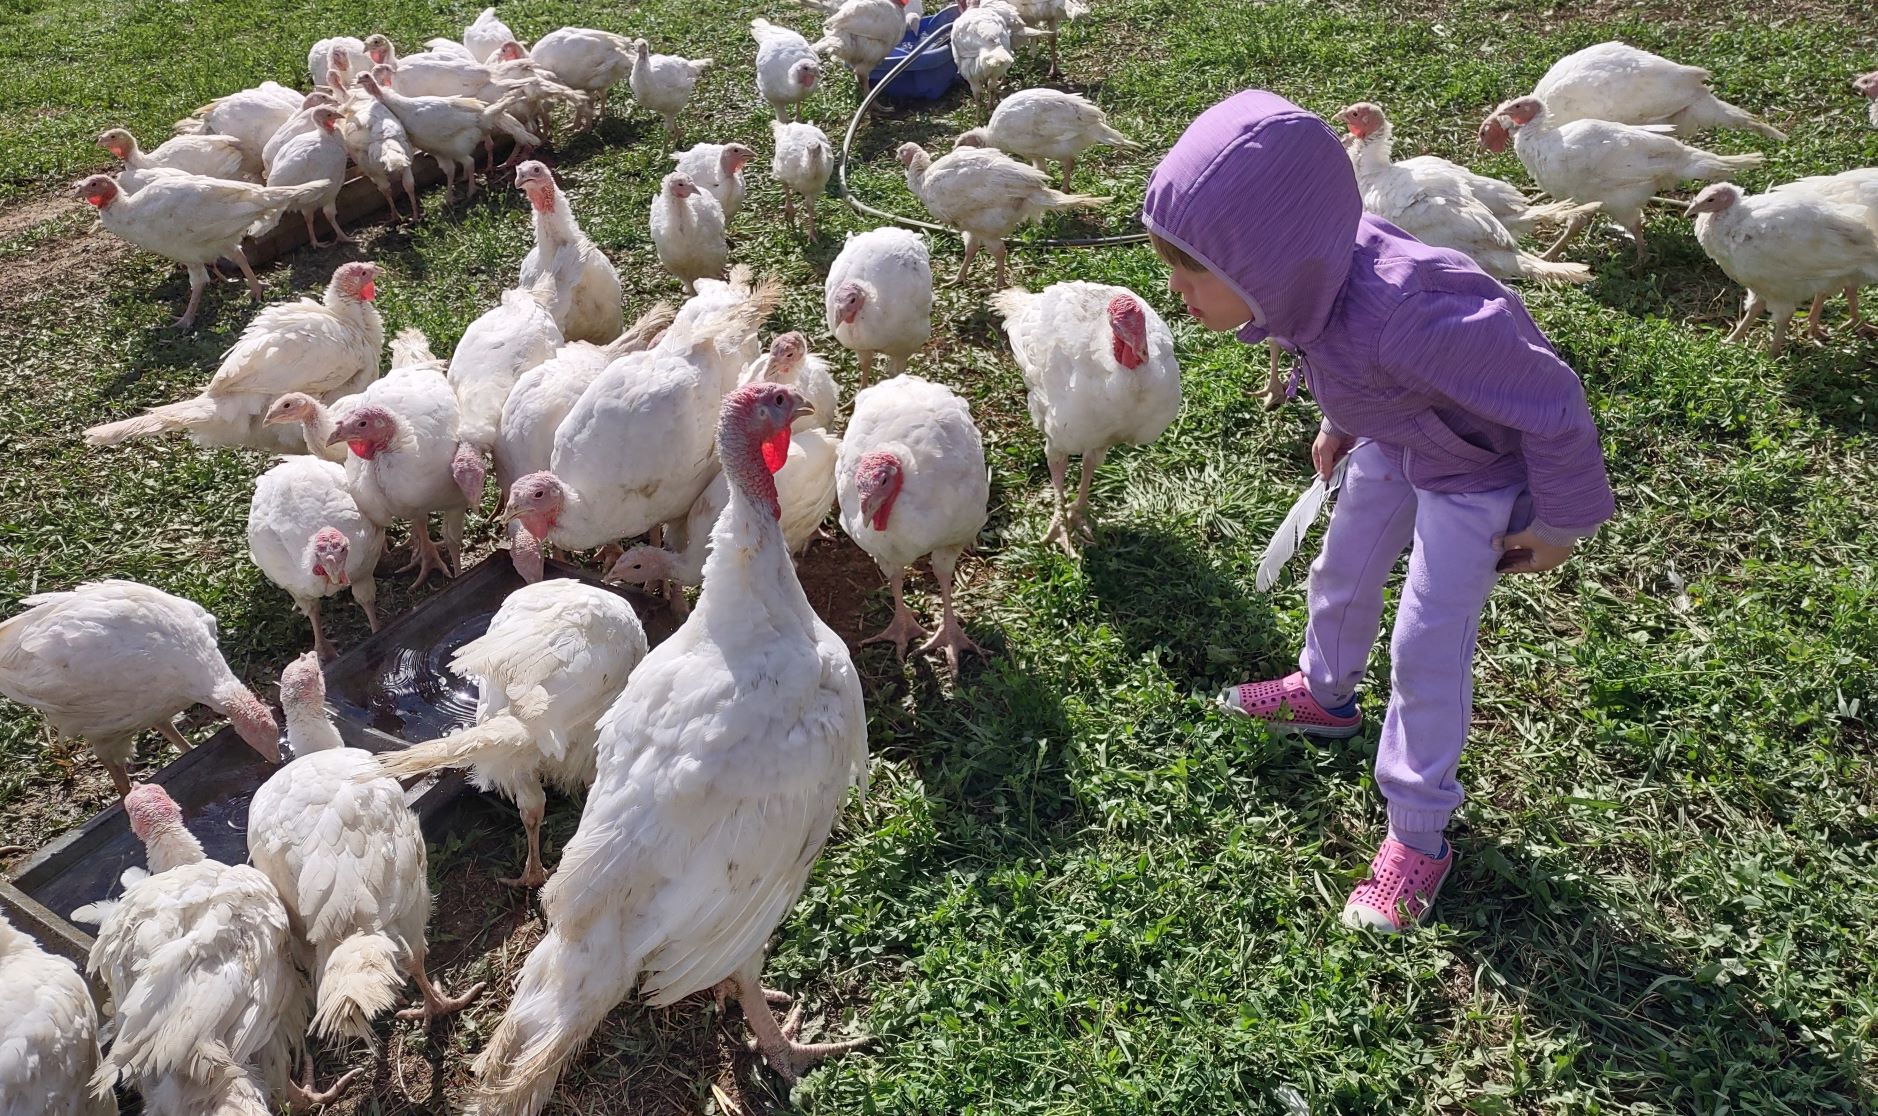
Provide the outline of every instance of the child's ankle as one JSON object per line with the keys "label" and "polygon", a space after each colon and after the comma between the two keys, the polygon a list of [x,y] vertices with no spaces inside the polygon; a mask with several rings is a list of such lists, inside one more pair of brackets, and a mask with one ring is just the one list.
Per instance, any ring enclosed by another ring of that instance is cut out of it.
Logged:
{"label": "child's ankle", "polygon": [[1391,826],[1386,836],[1430,858],[1439,859],[1446,854],[1447,844],[1442,831],[1407,831]]}

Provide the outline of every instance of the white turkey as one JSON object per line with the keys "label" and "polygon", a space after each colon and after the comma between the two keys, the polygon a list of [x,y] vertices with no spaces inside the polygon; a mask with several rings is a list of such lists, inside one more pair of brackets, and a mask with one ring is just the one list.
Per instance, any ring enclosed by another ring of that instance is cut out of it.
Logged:
{"label": "white turkey", "polygon": [[[333,108],[340,103],[332,94],[317,90],[308,94],[300,109],[276,130],[264,146],[262,154],[264,170],[271,171],[282,147],[295,138],[315,131],[314,110],[321,107]],[[349,91],[345,95],[349,100],[357,91]]]}
{"label": "white turkey", "polygon": [[998,100],[998,89],[1014,62],[1013,35],[1024,30],[1024,24],[1016,8],[1004,0],[961,0],[961,13],[952,24],[949,39],[951,53],[960,75],[966,80],[974,102],[987,114]]}
{"label": "white turkey", "polygon": [[531,159],[515,167],[515,184],[529,199],[535,244],[523,261],[518,286],[531,288],[562,250],[571,247],[581,260],[577,278],[564,290],[558,290],[554,308],[556,319],[566,340],[607,344],[619,336],[624,326],[621,285],[617,271],[605,254],[588,238],[575,219],[569,201],[545,165]]}
{"label": "white turkey", "polygon": [[800,114],[800,106],[812,93],[821,76],[821,66],[818,56],[805,37],[790,29],[757,17],[750,22],[751,33],[758,45],[755,64],[758,95],[774,110],[776,122],[787,122]]}
{"label": "white turkey", "polygon": [[[1135,293],[1122,287],[1072,281],[1053,285],[1036,294],[1016,288],[993,296],[993,306],[1004,318],[1014,356],[1025,378],[1031,419],[1042,435],[1056,503],[1055,516],[1045,541],[1056,540],[1074,557],[1074,540],[1093,541],[1089,503],[1090,482],[1112,447],[1122,444],[1146,444],[1158,438],[1177,415],[1181,404],[1181,379],[1172,333],[1160,316]],[[1075,504],[1066,506],[1065,480],[1071,455],[1081,456],[1081,476]]]}
{"label": "white turkey", "polygon": [[[458,403],[458,439],[480,456],[492,450],[498,436],[502,412],[510,391],[523,373],[549,359],[565,342],[552,311],[562,290],[572,285],[582,266],[578,243],[565,244],[551,263],[556,270],[538,273],[532,286],[504,291],[498,304],[469,324],[453,352],[446,377]],[[472,507],[480,504],[480,486],[475,494],[467,493]]]}
{"label": "white turkey", "polygon": [[400,183],[410,201],[412,221],[422,219],[413,167],[414,149],[403,125],[383,102],[356,90],[345,103],[345,115],[339,131],[352,160],[380,192],[395,218],[403,218],[391,189],[394,176]]}
{"label": "white turkey", "polygon": [[[465,510],[481,497],[485,466],[477,447],[461,440],[458,402],[445,374],[444,362],[434,357],[422,332],[412,327],[393,340],[392,370],[357,395],[346,397],[330,409],[301,393],[285,395],[270,409],[268,421],[299,423],[309,452],[345,463],[348,489],[366,517],[383,528],[402,518],[410,521],[414,557],[404,570],[417,569],[416,584],[421,585],[433,570],[449,576],[460,561]],[[452,562],[446,566],[429,534],[428,520],[431,512],[442,512],[443,540]]]}
{"label": "white turkey", "polygon": [[426,929],[431,909],[425,839],[397,781],[382,771],[372,753],[346,746],[324,709],[324,681],[317,657],[309,653],[289,663],[280,678],[281,703],[293,760],[274,773],[253,795],[246,821],[250,862],[273,884],[285,906],[301,963],[312,978],[315,1005],[309,1030],[319,1038],[372,1040],[371,1021],[392,1005],[407,976],[418,985],[424,1003],[399,1015],[423,1019],[460,1010],[483,991],[481,983],[452,998],[441,993],[428,978]]}
{"label": "white turkey", "polygon": [[[123,128],[112,128],[100,134],[96,143],[124,162],[126,172],[165,169],[218,178],[239,178],[243,176],[244,156],[241,141],[232,136],[198,134],[175,136],[149,152],[142,151],[133,135]],[[119,180],[122,184],[127,176],[120,173]]]}
{"label": "white turkey", "polygon": [[1005,238],[1022,225],[1054,211],[1089,207],[1106,203],[1108,198],[1063,193],[1050,187],[1047,173],[1019,162],[993,148],[960,147],[935,160],[917,144],[908,141],[897,149],[909,189],[936,219],[961,231],[966,249],[958,275],[950,283],[961,284],[979,250],[989,247],[996,260],[996,284],[1001,290],[1007,282]]}
{"label": "white turkey", "polygon": [[[1771,187],[1769,193],[1804,192],[1859,209],[1865,214],[1867,222],[1878,228],[1878,168],[1861,168],[1833,175],[1812,176]],[[1844,290],[1853,327],[1860,332],[1869,333],[1875,328],[1863,318],[1857,286],[1848,286]],[[1809,315],[1809,334],[1817,339],[1824,336],[1821,314],[1827,294],[1815,296]]]}
{"label": "white turkey", "polygon": [[667,135],[674,145],[683,141],[683,129],[677,118],[688,103],[698,82],[706,70],[715,63],[711,58],[691,59],[670,55],[653,54],[646,39],[637,39],[634,44],[634,57],[629,79],[634,101],[639,107],[656,113],[662,118]]}
{"label": "white turkey", "polygon": [[786,384],[803,396],[808,409],[796,422],[794,429],[827,428],[835,422],[838,410],[838,389],[826,361],[809,351],[808,340],[802,332],[792,331],[775,337],[768,350],[749,365],[740,379],[740,383],[766,382]]}
{"label": "white turkey", "polygon": [[1049,75],[1053,78],[1060,74],[1059,49],[1060,27],[1062,23],[1082,18],[1088,14],[1089,6],[1086,0],[1010,0],[1026,24],[1047,34],[1050,43],[1051,57]]}
{"label": "white turkey", "polygon": [[244,741],[269,762],[278,762],[278,728],[271,710],[237,678],[219,651],[216,618],[196,603],[136,582],[107,580],[24,598],[26,610],[0,623],[0,695],[40,712],[57,735],[83,739],[106,768],[120,797],[131,790],[128,768],[138,733],[154,728],[183,752],[191,746],[171,722],[179,712],[200,703],[227,717]]}
{"label": "white turkey", "polygon": [[1424,243],[1465,253],[1490,274],[1504,281],[1519,278],[1551,283],[1584,283],[1593,277],[1588,265],[1547,261],[1521,248],[1516,237],[1467,186],[1441,174],[1423,175],[1389,160],[1387,148],[1373,142],[1364,126],[1373,122],[1372,104],[1360,103],[1343,109],[1335,118],[1350,124],[1352,141],[1349,148],[1365,210],[1397,226]]}
{"label": "white turkey", "polygon": [[930,339],[933,288],[929,249],[923,237],[909,230],[886,226],[858,234],[850,233],[825,282],[825,322],[830,333],[845,347],[856,353],[860,387],[867,387],[875,355],[887,356],[890,377],[903,373],[911,356]]}
{"label": "white turkey", "polygon": [[275,187],[178,173],[155,180],[133,194],[123,193],[109,176],[95,175],[78,184],[74,193],[97,210],[101,227],[134,245],[183,265],[190,276],[190,296],[184,312],[171,326],[184,330],[192,324],[208,279],[208,266],[225,257],[233,260],[241,270],[257,302],[265,296],[240,246],[243,237],[263,235],[277,223],[281,215],[322,199],[329,183],[320,181],[289,187]]}
{"label": "white turkey", "polygon": [[801,401],[787,386],[754,383],[737,389],[723,402],[717,441],[733,495],[717,526],[700,599],[688,622],[645,657],[600,725],[598,773],[576,832],[540,899],[548,929],[526,962],[509,1008],[475,1065],[479,1116],[518,1116],[540,1111],[566,1063],[612,1008],[634,992],[656,1008],[708,989],[735,995],[769,1065],[790,1083],[818,1061],[860,1043],[798,1043],[799,1009],[779,1025],[760,980],[766,941],[796,902],[848,793],[867,774],[866,717],[860,682],[844,643],[811,609],[784,544],[768,446],[787,436]]}
{"label": "white turkey", "polygon": [[956,616],[953,600],[954,573],[960,556],[974,543],[988,516],[989,482],[981,437],[965,401],[943,385],[905,374],[860,391],[838,452],[837,481],[841,524],[851,539],[878,564],[890,581],[895,613],[887,629],[863,642],[892,642],[903,657],[908,641],[927,634],[903,600],[905,570],[927,553],[942,596],[942,624],[918,650],[943,649],[956,676],[961,651],[985,654],[965,633]]}
{"label": "white turkey", "polygon": [[362,40],[349,35],[319,40],[310,49],[308,57],[308,73],[314,85],[329,84],[329,74],[336,71],[346,85],[354,84],[363,75],[369,73],[373,63]]}
{"label": "white turkey", "polygon": [[381,101],[403,126],[413,146],[434,156],[444,173],[446,185],[446,205],[454,201],[456,173],[461,170],[467,185],[465,197],[473,197],[476,189],[474,152],[478,146],[499,129],[530,148],[542,141],[519,124],[506,110],[527,98],[522,91],[511,92],[492,104],[465,97],[408,97],[382,85],[370,72],[360,77],[359,85],[366,93]]}
{"label": "white turkey", "polygon": [[99,923],[87,968],[107,986],[116,1007],[110,1048],[93,1079],[94,1090],[106,1091],[121,1078],[135,1085],[150,1116],[272,1116],[271,1094],[284,1091],[297,1105],[330,1103],[360,1071],[352,1071],[324,1093],[312,1093],[309,1058],[305,1083],[291,1080],[295,1052],[302,1049],[307,1016],[306,986],[294,963],[288,912],[273,885],[257,868],[208,860],[198,839],[185,827],[178,806],[159,785],[140,785],[127,795],[123,807],[132,832],[145,846],[149,871],[127,870],[123,896],[73,911],[73,919]]}
{"label": "white turkey", "polygon": [[265,421],[270,407],[281,394],[298,391],[329,401],[361,391],[378,376],[383,339],[382,320],[375,306],[377,267],[371,262],[353,262],[336,268],[320,301],[307,298],[271,305],[260,312],[224,356],[214,376],[198,396],[152,409],[139,416],[90,428],[84,434],[89,446],[113,445],[130,438],[182,431],[203,446],[243,446],[270,452],[302,452],[303,440],[292,432],[269,428]]}
{"label": "white turkey", "polygon": [[550,471],[521,476],[511,488],[503,516],[516,523],[514,561],[523,576],[539,575],[538,545],[545,543],[576,550],[602,546],[680,521],[718,470],[712,442],[717,408],[757,352],[757,328],[779,299],[779,288],[772,280],[752,289],[747,270],[737,269],[729,283],[701,279],[699,294],[686,303],[655,348],[616,359],[586,390],[555,431]]}
{"label": "white turkey", "polygon": [[451,670],[475,681],[478,689],[476,724],[445,737],[383,755],[378,761],[389,775],[403,779],[441,768],[467,768],[478,790],[497,790],[517,805],[527,834],[527,860],[520,876],[499,881],[508,886],[539,887],[548,880],[540,847],[540,827],[545,813],[544,781],[574,795],[594,782],[597,724],[648,650],[647,636],[633,607],[620,595],[573,579],[555,578],[522,587],[507,596],[484,634],[455,651]]}
{"label": "white turkey", "polygon": [[811,45],[816,52],[831,54],[849,67],[854,74],[864,97],[870,87],[870,74],[902,40],[907,30],[904,0],[845,0],[827,15],[823,25],[824,36]]}
{"label": "white turkey", "polygon": [[[1537,183],[1558,201],[1599,202],[1601,213],[1624,228],[1636,243],[1641,258],[1643,208],[1655,194],[1690,179],[1709,181],[1723,179],[1764,162],[1762,154],[1719,155],[1687,145],[1660,130],[1600,120],[1553,121],[1543,101],[1526,96],[1500,105],[1489,120],[1501,122],[1501,137],[1510,131],[1518,157]],[[1571,217],[1561,237],[1542,256],[1552,260],[1590,219],[1589,214]],[[1503,150],[1505,141],[1489,135],[1483,124],[1482,139],[1489,150]]]}
{"label": "white turkey", "polygon": [[697,280],[721,276],[729,260],[729,249],[725,234],[725,214],[715,197],[680,171],[665,176],[651,206],[650,217],[651,237],[661,265],[680,280],[682,288],[687,295],[695,293]]}
{"label": "white turkey", "polygon": [[118,1110],[112,1094],[93,1095],[90,1081],[100,1062],[98,1013],[88,986],[71,961],[45,951],[30,935],[15,927],[0,912],[0,1114],[7,1116],[115,1116]]}
{"label": "white turkey", "polygon": [[1482,204],[1516,237],[1534,234],[1540,224],[1563,222],[1580,215],[1588,216],[1596,210],[1596,202],[1588,205],[1566,202],[1534,205],[1521,189],[1508,182],[1477,173],[1464,166],[1436,156],[1423,155],[1401,160],[1393,159],[1393,125],[1379,104],[1361,101],[1345,108],[1335,116],[1347,126],[1350,138],[1344,143],[1361,176],[1365,163],[1372,167],[1393,166],[1413,176],[1413,181],[1445,194],[1466,191]]}
{"label": "white turkey", "polygon": [[673,319],[673,310],[667,303],[656,304],[616,340],[604,346],[575,341],[561,347],[552,357],[524,373],[507,396],[492,456],[499,497],[504,500],[518,477],[551,468],[554,432],[590,384],[617,358],[649,347]]}
{"label": "white turkey", "polygon": [[484,8],[463,32],[462,43],[472,57],[479,62],[486,61],[506,44],[519,39],[506,23],[496,16],[494,8]]}
{"label": "white turkey", "polygon": [[1741,340],[1764,308],[1775,318],[1770,353],[1777,356],[1784,347],[1788,326],[1797,309],[1819,295],[1878,282],[1878,232],[1864,210],[1803,191],[1769,193],[1750,197],[1732,183],[1719,183],[1706,188],[1687,206],[1686,214],[1695,217],[1695,233],[1705,252],[1748,292],[1743,316],[1727,340]]}
{"label": "white turkey", "polygon": [[1878,70],[1855,79],[1854,84],[1855,90],[1868,99],[1868,118],[1873,128],[1878,128]]}
{"label": "white turkey", "polygon": [[718,144],[696,144],[684,152],[672,154],[676,172],[689,176],[696,185],[710,193],[719,203],[727,223],[737,215],[743,205],[746,185],[742,169],[754,158],[754,151],[742,143]]}
{"label": "white turkey", "polygon": [[1030,161],[1040,170],[1048,172],[1046,160],[1060,160],[1062,168],[1062,189],[1068,190],[1076,161],[1090,146],[1103,145],[1132,149],[1140,146],[1111,127],[1102,109],[1080,96],[1051,89],[1035,88],[1016,92],[998,104],[986,125],[960,134],[954,146],[991,147]]}
{"label": "white turkey", "polygon": [[173,131],[184,136],[225,135],[234,137],[240,144],[243,157],[240,176],[258,182],[264,175],[263,148],[277,129],[303,107],[305,97],[299,92],[270,81],[256,87],[224,96],[201,107],[191,116],[177,122]]}
{"label": "white turkey", "polygon": [[1554,62],[1530,93],[1541,100],[1558,123],[1588,119],[1640,125],[1664,124],[1686,137],[1711,127],[1747,130],[1775,140],[1784,140],[1784,134],[1746,111],[1716,98],[1707,85],[1711,73],[1699,67],[1684,65],[1617,41],[1607,41],[1583,49]]}
{"label": "white turkey", "polygon": [[343,466],[308,455],[298,455],[281,460],[257,479],[246,528],[252,560],[272,582],[288,593],[312,626],[315,653],[322,659],[332,657],[333,652],[320,620],[320,601],[346,588],[365,612],[372,632],[378,629],[374,572],[384,544],[383,528],[364,517],[347,488]]}
{"label": "white turkey", "polygon": [[563,27],[541,37],[528,52],[534,63],[549,69],[557,80],[595,96],[593,113],[596,117],[604,112],[607,96],[613,86],[630,78],[633,68],[635,47],[634,40],[612,33],[589,28]]}
{"label": "white turkey", "polygon": [[784,218],[793,228],[796,222],[796,196],[801,195],[807,238],[811,243],[816,240],[815,211],[816,201],[824,192],[835,167],[835,150],[827,135],[815,125],[804,123],[783,123],[771,121],[774,148],[772,175],[784,189]]}
{"label": "white turkey", "polygon": [[276,154],[268,169],[267,185],[271,187],[297,186],[309,182],[323,182],[325,190],[315,199],[308,199],[298,207],[306,225],[309,244],[315,248],[323,245],[316,235],[313,214],[316,208],[324,213],[338,241],[350,242],[353,238],[340,225],[337,212],[337,199],[345,178],[349,152],[338,130],[341,114],[335,107],[320,105],[311,110],[313,129],[288,141]]}

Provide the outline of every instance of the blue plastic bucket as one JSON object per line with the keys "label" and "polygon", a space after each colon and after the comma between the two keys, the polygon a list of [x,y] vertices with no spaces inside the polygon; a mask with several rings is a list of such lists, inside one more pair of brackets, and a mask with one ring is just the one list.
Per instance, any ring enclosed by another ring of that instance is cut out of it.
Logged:
{"label": "blue plastic bucket", "polygon": [[[880,90],[881,97],[903,101],[935,101],[942,98],[960,76],[948,44],[941,42],[933,45],[892,82]],[[949,6],[936,14],[922,17],[918,32],[910,32],[903,40],[870,75],[870,81],[877,85],[911,52],[918,42],[937,28],[948,26],[958,17],[956,6]]]}

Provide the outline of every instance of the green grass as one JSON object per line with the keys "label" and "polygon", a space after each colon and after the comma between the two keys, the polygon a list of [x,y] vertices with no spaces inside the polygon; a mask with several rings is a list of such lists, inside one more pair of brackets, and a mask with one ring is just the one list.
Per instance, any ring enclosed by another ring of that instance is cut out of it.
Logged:
{"label": "green grass", "polygon": [[[1557,575],[1509,580],[1491,600],[1481,641],[1476,725],[1461,773],[1470,795],[1452,831],[1461,860],[1430,928],[1393,942],[1346,935],[1334,917],[1383,824],[1369,772],[1375,729],[1344,745],[1281,741],[1212,713],[1204,697],[1225,682],[1286,670],[1302,633],[1301,566],[1269,597],[1251,589],[1262,542],[1307,477],[1308,406],[1265,414],[1250,397],[1265,355],[1181,323],[1186,409],[1155,446],[1118,454],[1097,482],[1100,541],[1079,566],[1040,545],[1048,485],[1015,370],[978,284],[939,295],[935,341],[915,367],[967,394],[988,438],[995,506],[962,595],[967,627],[996,654],[956,684],[874,647],[857,657],[868,686],[874,789],[844,819],[768,967],[773,984],[804,994],[834,1032],[870,1031],[879,1043],[810,1077],[793,1103],[825,1113],[1282,1113],[1293,1095],[1320,1112],[1865,1112],[1878,1102],[1873,760],[1867,721],[1878,677],[1873,346],[1840,335],[1776,361],[1720,341],[1741,294],[1704,258],[1683,218],[1657,208],[1647,229],[1657,256],[1642,274],[1608,235],[1578,249],[1599,278],[1580,290],[1528,292],[1535,315],[1584,378],[1604,435],[1620,516]],[[1105,0],[1064,38],[1066,73],[1147,149],[1094,159],[1077,186],[1119,199],[1085,227],[1124,228],[1154,158],[1201,108],[1246,83],[1266,84],[1323,113],[1369,98],[1391,110],[1403,155],[1429,150],[1523,181],[1517,162],[1471,148],[1482,110],[1530,84],[1558,54],[1613,36],[1712,68],[1723,97],[1771,113],[1790,141],[1715,134],[1711,147],[1769,152],[1747,187],[1878,162],[1878,139],[1847,83],[1875,54],[1867,12],[1856,2],[1769,3],[1683,21],[1680,6],[1650,4],[1595,18],[1515,0],[1414,5],[1415,16],[1352,4],[1198,5],[1182,0]],[[79,429],[191,391],[252,313],[231,286],[210,296],[194,336],[156,332],[186,291],[169,264],[102,251],[66,204],[45,225],[0,223],[0,339],[11,357],[0,371],[0,601],[107,575],[139,578],[198,599],[219,616],[230,662],[260,685],[309,640],[304,623],[247,562],[242,524],[258,457],[164,441],[104,454],[83,449]],[[89,137],[120,122],[150,140],[211,96],[266,78],[294,81],[312,39],[342,29],[414,40],[459,29],[475,9],[464,3],[41,2],[0,13],[0,199],[27,205],[105,161]],[[777,1081],[730,1047],[708,1007],[618,1013],[564,1083],[576,1111],[702,1111],[718,1080],[751,1112],[788,1103]],[[521,199],[500,189],[411,233],[375,230],[363,249],[388,267],[380,299],[390,329],[420,324],[443,352],[512,277],[529,238]],[[721,63],[687,121],[694,139],[769,141],[749,84],[749,16],[813,23],[788,5],[652,0],[623,11],[527,0],[501,11],[528,38],[570,21],[632,33]],[[623,99],[598,129],[555,154],[585,228],[620,262],[631,312],[677,290],[655,267],[644,216],[668,149]],[[451,983],[512,972],[533,935],[526,906],[488,883],[520,858],[513,815],[491,807],[438,849],[440,958]],[[20,818],[8,839],[38,844],[107,798],[87,754],[69,772],[49,759],[37,718],[10,706],[0,722],[0,802]],[[348,1111],[443,1111],[418,1055],[433,1058],[452,1099],[507,996],[500,986],[442,1037],[387,1026],[402,1067]],[[757,172],[734,254],[788,283],[774,326],[820,331],[820,284],[833,244],[806,247],[779,228],[777,190]],[[889,151],[908,136],[942,146],[971,116],[956,98],[934,112],[885,114],[863,129],[853,183],[870,200],[915,213]],[[1017,255],[1017,278],[1033,287],[1071,276],[1128,284],[1171,310],[1152,256],[1132,250]],[[265,273],[272,298],[316,287],[344,255],[315,252]],[[812,114],[837,133],[853,88],[837,77]],[[1364,706],[1381,715],[1387,647],[1377,652]],[[548,824],[551,856],[579,816],[558,802]],[[342,642],[363,632],[355,610],[328,606]],[[829,201],[828,231],[866,227]],[[1042,81],[1039,57],[1025,54],[1019,83]],[[957,265],[957,242],[940,238],[937,265]],[[413,597],[388,577],[389,610]]]}

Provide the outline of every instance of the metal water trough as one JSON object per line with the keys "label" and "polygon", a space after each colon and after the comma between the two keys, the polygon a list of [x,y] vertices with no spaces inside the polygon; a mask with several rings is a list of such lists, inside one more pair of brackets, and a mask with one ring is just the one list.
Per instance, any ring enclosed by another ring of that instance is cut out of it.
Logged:
{"label": "metal water trough", "polygon": [[[447,668],[455,649],[483,634],[506,595],[523,584],[505,552],[498,552],[325,668],[328,704],[346,744],[377,753],[436,738],[474,720],[474,686]],[[77,961],[82,970],[93,939],[87,930],[68,921],[72,909],[120,893],[119,879],[125,868],[145,865],[143,845],[130,833],[121,805],[116,803],[38,850],[6,881],[0,879],[0,906],[48,949]],[[150,776],[179,803],[189,830],[201,840],[209,857],[231,864],[247,861],[246,822],[251,795],[276,770],[226,727]],[[466,785],[460,773],[449,772],[420,780],[405,793],[432,838],[448,823],[443,810]],[[606,586],[633,603],[655,644],[675,628],[669,610],[641,591]],[[576,578],[599,585],[589,572],[551,560],[546,576]]]}

